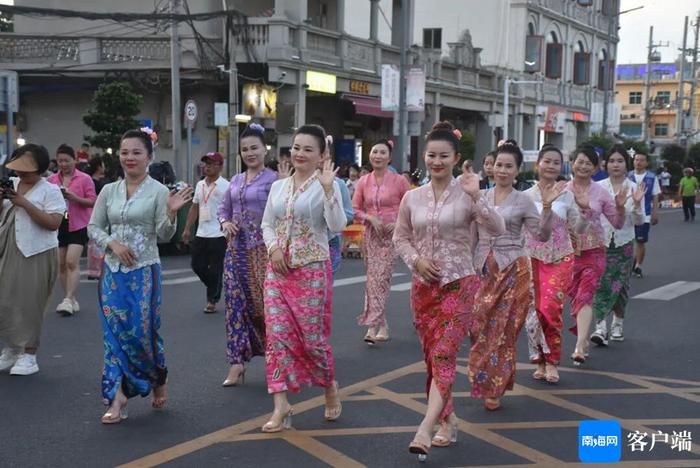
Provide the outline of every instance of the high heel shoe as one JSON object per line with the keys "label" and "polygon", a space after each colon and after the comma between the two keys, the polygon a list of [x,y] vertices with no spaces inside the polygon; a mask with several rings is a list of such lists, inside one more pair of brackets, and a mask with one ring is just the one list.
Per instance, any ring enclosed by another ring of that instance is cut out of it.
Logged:
{"label": "high heel shoe", "polygon": [[340,401],[339,394],[339,385],[337,381],[334,381],[333,384],[334,391],[337,404],[332,406],[329,406],[327,401],[326,404],[324,413],[324,417],[326,421],[336,421],[340,416],[342,412],[342,405]]}
{"label": "high heel shoe", "polygon": [[546,372],[545,368],[542,367],[542,364],[539,364],[537,369],[533,372],[532,377],[536,380],[544,380],[546,377]]}
{"label": "high heel shoe", "polygon": [[376,341],[378,341],[385,342],[389,340],[389,333],[388,328],[387,326],[384,326],[380,327],[375,336]]}
{"label": "high heel shoe", "polygon": [[283,415],[280,421],[275,421],[273,411],[273,417],[267,422],[262,426],[261,431],[265,433],[275,433],[280,432],[284,429],[290,429],[292,425],[293,408],[289,407],[287,411]]}
{"label": "high heel shoe", "polygon": [[545,379],[548,383],[553,384],[557,384],[559,381],[559,375],[556,366],[552,364],[547,364],[545,374]]}
{"label": "high heel shoe", "polygon": [[430,443],[426,444],[418,440],[415,436],[414,439],[409,445],[409,452],[417,455],[418,460],[421,462],[426,462],[430,448]]}
{"label": "high heel shoe", "polygon": [[[447,447],[452,444],[457,442],[458,427],[456,420],[451,422],[443,423],[438,431],[432,439],[431,444],[432,446],[441,447]],[[449,427],[451,432],[447,435],[441,433],[445,427]]]}
{"label": "high heel shoe", "polygon": [[574,366],[578,367],[582,365],[582,364],[586,362],[586,358],[585,354],[581,353],[577,347],[572,354],[571,357]]}
{"label": "high heel shoe", "polygon": [[245,382],[245,376],[246,368],[242,366],[242,369],[235,378],[232,379],[227,377],[222,383],[222,387],[231,387],[239,385],[243,385]]}
{"label": "high heel shoe", "polygon": [[125,396],[120,405],[119,410],[115,411],[111,406],[109,409],[101,418],[102,424],[116,424],[128,418],[128,414],[126,406],[128,401]]}
{"label": "high heel shoe", "polygon": [[486,398],[484,401],[484,406],[486,410],[491,411],[495,411],[499,409],[501,405],[500,404],[500,400],[497,398]]}
{"label": "high heel shoe", "polygon": [[364,337],[363,341],[369,345],[369,346],[373,346],[374,345],[376,340],[375,333],[375,328],[373,327],[369,327],[366,334]]}

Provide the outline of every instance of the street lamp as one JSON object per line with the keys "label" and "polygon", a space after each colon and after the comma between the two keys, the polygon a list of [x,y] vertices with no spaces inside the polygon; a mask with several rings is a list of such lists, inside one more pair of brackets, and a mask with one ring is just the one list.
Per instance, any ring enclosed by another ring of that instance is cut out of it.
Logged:
{"label": "street lamp", "polygon": [[509,125],[508,121],[509,117],[509,89],[511,84],[542,84],[542,80],[513,80],[507,77],[504,80],[504,100],[503,98],[504,105],[503,114],[504,118],[503,127],[503,140],[509,139]]}
{"label": "street lamp", "polygon": [[609,94],[612,83],[609,68],[612,55],[610,51],[610,38],[613,33],[613,24],[618,22],[613,20],[624,14],[644,8],[644,6],[639,6],[610,15],[608,22],[608,29],[606,39],[606,47],[607,55],[604,59],[603,64],[603,78],[602,82],[604,86],[603,115],[602,130],[602,134],[606,136],[607,132],[608,106]]}

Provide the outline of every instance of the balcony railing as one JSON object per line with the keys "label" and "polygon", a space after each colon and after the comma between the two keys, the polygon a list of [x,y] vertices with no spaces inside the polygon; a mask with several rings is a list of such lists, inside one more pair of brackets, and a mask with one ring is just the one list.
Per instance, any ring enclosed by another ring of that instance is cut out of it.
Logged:
{"label": "balcony railing", "polygon": [[573,20],[607,34],[608,28],[608,21],[611,20],[609,16],[603,15],[596,11],[594,6],[582,6],[569,0],[527,0],[528,5],[535,7],[543,8],[556,14]]}

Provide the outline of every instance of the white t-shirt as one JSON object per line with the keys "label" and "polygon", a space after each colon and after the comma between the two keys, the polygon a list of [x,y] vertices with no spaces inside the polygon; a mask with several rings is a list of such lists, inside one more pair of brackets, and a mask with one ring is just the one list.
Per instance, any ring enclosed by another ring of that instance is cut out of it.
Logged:
{"label": "white t-shirt", "polygon": [[[654,177],[654,184],[652,190],[652,196],[660,195],[661,191],[658,178]],[[634,176],[636,184],[640,184],[644,179],[646,173],[638,174],[634,171]],[[645,218],[645,223],[651,223],[651,213],[646,213]]]}
{"label": "white t-shirt", "polygon": [[218,209],[222,202],[228,191],[229,183],[226,179],[220,176],[213,186],[206,184],[206,179],[200,180],[196,186],[193,201],[199,208],[198,226],[196,234],[197,237],[208,238],[224,237],[217,216]]}
{"label": "white t-shirt", "polygon": [[659,175],[660,185],[664,187],[669,187],[670,185],[671,175],[666,170]]}

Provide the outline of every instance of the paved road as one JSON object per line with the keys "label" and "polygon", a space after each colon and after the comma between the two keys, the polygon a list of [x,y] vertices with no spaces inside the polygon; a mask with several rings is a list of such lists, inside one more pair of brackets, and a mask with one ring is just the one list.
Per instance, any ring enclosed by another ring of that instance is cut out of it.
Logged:
{"label": "paved road", "polygon": [[[102,346],[94,283],[82,283],[79,298],[83,311],[70,319],[47,313],[37,375],[23,378],[0,374],[0,466],[42,466],[61,467],[165,464],[169,466],[417,466],[418,462],[406,450],[425,406],[422,356],[408,310],[407,269],[398,267],[388,310],[392,336],[390,343],[370,349],[361,341],[364,331],[354,324],[362,302],[363,264],[357,260],[345,260],[334,293],[333,337],[337,374],[344,398],[344,412],[338,423],[324,423],[322,392],[314,388],[292,398],[295,408],[294,429],[277,436],[258,433],[272,406],[266,391],[263,360],[257,357],[249,367],[245,386],[225,389],[219,386],[226,373],[223,314],[202,315],[203,287],[189,274],[187,257],[165,258],[163,329],[170,376],[170,399],[166,411],[152,411],[148,400],[137,399],[129,402],[130,418],[121,425],[106,427],[98,422],[103,410],[100,393]],[[632,298],[625,326],[626,342],[595,350],[585,368],[575,369],[564,361],[561,384],[553,386],[531,380],[524,336],[518,345],[519,368],[515,390],[505,398],[502,411],[487,414],[478,402],[470,399],[465,371],[467,348],[463,349],[455,392],[457,413],[460,418],[460,441],[450,449],[432,449],[428,463],[434,466],[564,466],[577,463],[577,426],[581,419],[618,419],[623,426],[623,438],[631,431],[654,432],[691,431],[694,441],[691,452],[680,452],[658,442],[653,450],[631,452],[625,445],[622,460],[629,466],[700,466],[700,404],[699,331],[700,280],[698,247],[700,224],[682,224],[679,212],[666,212],[652,234],[645,279],[633,280],[632,296],[648,293],[668,300]],[[566,356],[573,346],[573,336],[564,336]]]}

